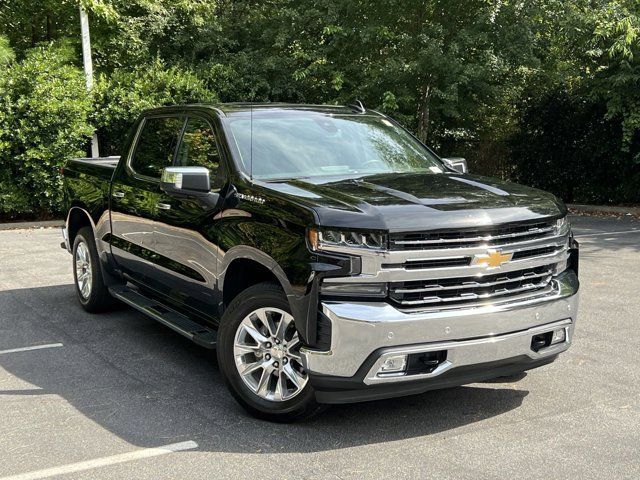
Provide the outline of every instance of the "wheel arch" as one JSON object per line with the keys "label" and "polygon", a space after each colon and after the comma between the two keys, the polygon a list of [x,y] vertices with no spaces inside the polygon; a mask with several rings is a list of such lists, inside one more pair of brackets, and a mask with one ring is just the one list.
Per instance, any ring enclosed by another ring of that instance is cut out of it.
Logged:
{"label": "wheel arch", "polygon": [[93,237],[100,262],[102,276],[104,284],[108,286],[119,285],[123,283],[122,278],[115,271],[113,262],[111,256],[108,241],[100,238],[101,235],[110,228],[108,211],[104,212],[98,221],[98,227],[89,211],[81,205],[74,205],[69,210],[66,221],[67,235],[67,240],[69,247],[69,252],[72,253],[74,242],[79,230],[85,227],[90,227],[93,233]]}
{"label": "wheel arch", "polygon": [[67,216],[66,225],[69,244],[71,246],[73,245],[75,238],[79,230],[84,227],[87,226],[91,227],[95,236],[96,228],[95,224],[88,211],[80,206],[74,206],[70,208]]}
{"label": "wheel arch", "polygon": [[219,285],[223,300],[223,311],[239,293],[253,285],[267,281],[271,281],[279,285],[283,289],[293,309],[291,298],[295,296],[292,285],[283,269],[272,257],[253,247],[245,246],[237,246],[227,252],[220,270]]}

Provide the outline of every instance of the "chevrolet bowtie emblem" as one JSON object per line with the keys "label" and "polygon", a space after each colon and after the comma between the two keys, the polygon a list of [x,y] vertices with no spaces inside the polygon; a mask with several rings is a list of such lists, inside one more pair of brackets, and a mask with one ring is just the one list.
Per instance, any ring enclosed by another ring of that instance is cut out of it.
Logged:
{"label": "chevrolet bowtie emblem", "polygon": [[477,266],[485,266],[488,268],[494,268],[498,267],[507,262],[511,260],[513,256],[513,252],[504,253],[495,250],[491,250],[486,254],[478,254],[473,257],[471,264]]}

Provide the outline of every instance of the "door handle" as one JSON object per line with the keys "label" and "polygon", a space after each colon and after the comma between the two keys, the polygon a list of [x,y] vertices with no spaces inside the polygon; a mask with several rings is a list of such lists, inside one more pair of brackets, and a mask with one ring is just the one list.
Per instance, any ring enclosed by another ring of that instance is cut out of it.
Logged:
{"label": "door handle", "polygon": [[125,194],[124,192],[116,191],[111,195],[115,198],[122,198],[126,195]]}
{"label": "door handle", "polygon": [[171,209],[171,205],[166,203],[157,203],[156,206],[158,209],[165,210],[169,210]]}

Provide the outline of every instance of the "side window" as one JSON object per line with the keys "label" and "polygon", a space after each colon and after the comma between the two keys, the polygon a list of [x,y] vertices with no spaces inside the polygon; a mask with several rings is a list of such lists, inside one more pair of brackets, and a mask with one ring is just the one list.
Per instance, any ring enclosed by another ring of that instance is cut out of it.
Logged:
{"label": "side window", "polygon": [[189,117],[187,123],[178,151],[176,163],[177,166],[200,166],[208,168],[213,174],[217,171],[220,159],[214,132],[211,128],[206,120],[196,117]]}
{"label": "side window", "polygon": [[184,123],[184,118],[178,117],[157,117],[146,119],[138,140],[135,152],[131,161],[131,167],[136,173],[150,177],[159,178],[161,175],[162,169],[172,165],[173,158],[179,135]]}

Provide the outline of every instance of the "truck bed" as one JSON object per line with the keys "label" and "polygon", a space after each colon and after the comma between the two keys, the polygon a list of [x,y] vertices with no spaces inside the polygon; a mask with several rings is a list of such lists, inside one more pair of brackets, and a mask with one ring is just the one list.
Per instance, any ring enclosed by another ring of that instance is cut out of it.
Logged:
{"label": "truck bed", "polygon": [[68,161],[63,170],[64,180],[64,192],[67,209],[76,206],[83,208],[90,214],[95,223],[104,212],[108,211],[111,179],[117,167],[120,157],[113,156],[111,157],[87,158],[75,158]]}
{"label": "truck bed", "polygon": [[88,164],[111,169],[115,169],[119,161],[120,156],[111,156],[107,157],[87,158],[75,158],[70,160],[70,162],[77,163],[81,163]]}
{"label": "truck bed", "polygon": [[109,183],[118,164],[120,157],[118,156],[111,156],[109,157],[85,158],[74,158],[68,161],[64,168],[66,178],[73,177],[73,174],[85,174],[107,182]]}

